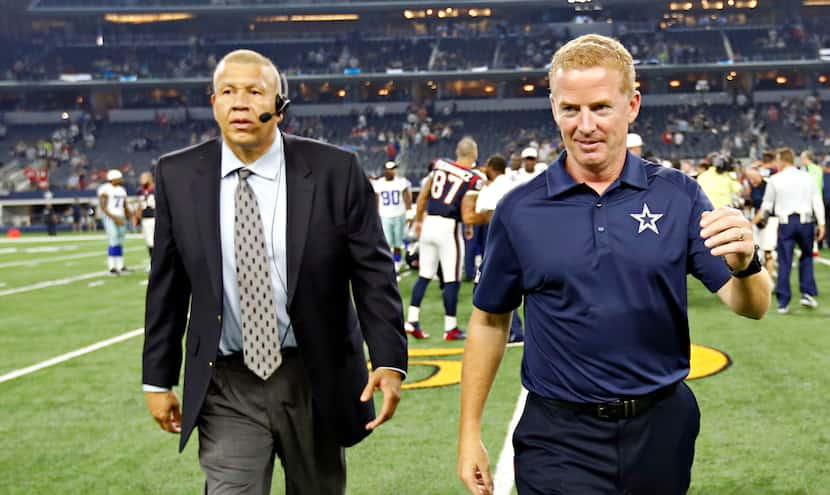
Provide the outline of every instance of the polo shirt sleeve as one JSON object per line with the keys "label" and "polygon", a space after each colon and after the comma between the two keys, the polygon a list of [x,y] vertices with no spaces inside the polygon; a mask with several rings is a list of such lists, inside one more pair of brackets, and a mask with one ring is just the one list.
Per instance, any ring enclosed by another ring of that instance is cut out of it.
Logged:
{"label": "polo shirt sleeve", "polygon": [[702,282],[707,289],[713,293],[718,291],[731,277],[731,272],[724,261],[722,257],[712,256],[709,248],[704,245],[704,241],[700,234],[700,222],[703,212],[715,210],[699,185],[694,183],[694,190],[692,196],[691,214],[689,224],[688,239],[687,272]]}
{"label": "polo shirt sleeve", "polygon": [[474,295],[474,305],[478,308],[489,313],[498,314],[506,313],[515,309],[521,304],[522,292],[522,273],[517,253],[510,240],[509,232],[504,223],[505,208],[501,207],[496,209],[489,225],[485,256],[478,277],[478,283]]}

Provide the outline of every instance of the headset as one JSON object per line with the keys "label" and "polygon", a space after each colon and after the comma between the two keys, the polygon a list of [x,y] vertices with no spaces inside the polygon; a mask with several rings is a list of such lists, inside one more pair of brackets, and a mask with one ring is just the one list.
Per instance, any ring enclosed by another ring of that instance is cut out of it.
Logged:
{"label": "headset", "polygon": [[282,72],[278,72],[280,80],[280,87],[281,91],[276,95],[275,102],[275,112],[265,112],[259,115],[259,119],[261,123],[266,123],[271,120],[275,116],[280,116],[286,113],[291,102],[291,100],[287,98],[288,92],[287,79]]}

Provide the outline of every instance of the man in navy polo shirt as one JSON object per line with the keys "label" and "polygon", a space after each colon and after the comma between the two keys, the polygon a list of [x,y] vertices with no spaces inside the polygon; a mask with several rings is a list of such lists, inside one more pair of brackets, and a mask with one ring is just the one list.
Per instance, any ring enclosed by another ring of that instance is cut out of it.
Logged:
{"label": "man in navy polo shirt", "polygon": [[566,150],[542,175],[508,193],[494,213],[464,353],[458,463],[458,474],[471,493],[493,493],[488,456],[480,437],[482,409],[504,351],[511,313],[524,299],[526,330],[521,376],[529,393],[524,412],[514,434],[516,481],[519,494],[683,494],[688,489],[696,436],[699,430],[699,411],[691,390],[682,382],[689,372],[690,345],[688,324],[686,274],[691,273],[738,314],[761,319],[770,304],[770,279],[755,255],[751,224],[739,211],[726,207],[714,210],[699,186],[680,172],[653,164],[625,151],[626,134],[640,107],[631,55],[617,40],[590,34],[569,42],[554,55],[549,75],[552,111]]}

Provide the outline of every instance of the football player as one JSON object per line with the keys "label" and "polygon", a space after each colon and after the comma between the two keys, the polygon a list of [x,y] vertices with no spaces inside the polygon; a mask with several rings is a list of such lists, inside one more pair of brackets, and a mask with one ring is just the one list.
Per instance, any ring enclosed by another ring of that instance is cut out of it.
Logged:
{"label": "football player", "polygon": [[404,237],[406,229],[406,212],[410,207],[412,203],[411,186],[410,181],[402,177],[396,177],[397,164],[393,160],[385,163],[383,177],[376,179],[373,183],[378,202],[378,208],[387,242],[393,251],[396,270],[400,271],[404,245]]}
{"label": "football player", "polygon": [[464,256],[464,240],[462,236],[461,203],[466,194],[477,194],[484,182],[480,174],[472,169],[478,156],[477,143],[470,137],[464,137],[459,142],[456,149],[457,161],[437,159],[418,196],[414,230],[419,239],[419,278],[414,284],[405,328],[408,333],[419,339],[430,337],[419,326],[419,308],[431,279],[435,277],[440,265],[442,278],[445,315],[444,340],[463,340],[467,335],[457,327],[456,312]]}
{"label": "football player", "polygon": [[108,172],[106,177],[108,182],[99,187],[98,194],[100,209],[103,215],[103,221],[108,240],[108,267],[111,275],[118,275],[126,271],[123,259],[123,244],[127,227],[126,223],[130,213],[127,203],[127,193],[123,185],[123,176],[119,170],[113,169]]}

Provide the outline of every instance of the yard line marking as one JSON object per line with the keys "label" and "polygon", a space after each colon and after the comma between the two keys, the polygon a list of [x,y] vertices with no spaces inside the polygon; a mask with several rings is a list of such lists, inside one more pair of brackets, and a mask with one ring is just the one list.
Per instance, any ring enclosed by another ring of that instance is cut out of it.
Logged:
{"label": "yard line marking", "polygon": [[[37,237],[4,238],[0,238],[0,244],[16,244],[39,243],[51,243],[83,241],[98,241],[106,239],[106,233],[101,233],[99,234],[93,234],[77,236],[73,236]],[[128,233],[126,236],[127,239],[143,239],[143,235],[139,233]]]}
{"label": "yard line marking", "polygon": [[69,360],[95,351],[137,336],[143,334],[145,328],[140,328],[120,335],[88,346],[44,361],[28,367],[16,370],[0,376],[0,383],[2,383]]}
{"label": "yard line marking", "polygon": [[88,285],[88,287],[96,287],[101,285],[105,285],[103,281],[93,281],[95,282],[90,282]]}
{"label": "yard line marking", "polygon": [[494,495],[509,495],[512,491],[514,484],[514,452],[512,442],[512,436],[523,412],[528,393],[526,389],[522,387],[508,430],[498,461],[494,477]]}
{"label": "yard line marking", "polygon": [[820,257],[816,257],[815,260],[820,263],[825,265],[830,266],[830,260]]}
{"label": "yard line marking", "polygon": [[[13,261],[13,262],[0,263],[0,269],[5,268],[21,266],[31,266],[49,262],[63,261],[100,256],[103,260],[105,257],[105,252],[103,249],[93,253],[86,253],[57,257],[37,259]],[[138,246],[124,249],[124,252],[129,252],[145,250],[147,248]]]}
{"label": "yard line marking", "polygon": [[32,285],[14,288],[0,291],[0,297],[45,288],[61,285],[64,285],[75,282],[100,277],[109,276],[109,271],[100,271],[67,278],[43,282],[37,283]]}

